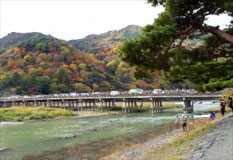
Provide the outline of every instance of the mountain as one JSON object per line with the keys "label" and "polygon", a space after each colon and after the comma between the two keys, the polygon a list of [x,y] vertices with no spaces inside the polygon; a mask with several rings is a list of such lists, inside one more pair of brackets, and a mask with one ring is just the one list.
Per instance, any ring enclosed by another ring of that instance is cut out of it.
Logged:
{"label": "mountain", "polygon": [[154,78],[137,80],[133,76],[134,68],[123,62],[117,57],[116,51],[118,47],[125,39],[137,36],[140,32],[141,27],[135,26],[129,26],[118,31],[111,31],[98,35],[91,35],[79,40],[66,41],[58,39],[49,35],[45,35],[40,33],[12,33],[0,39],[1,44],[0,47],[3,48],[0,55],[0,92],[2,95],[17,94],[45,94],[56,93],[79,92],[107,91],[116,90],[127,90],[131,88],[153,89],[154,88],[176,88],[178,85],[169,84],[162,76],[160,72],[156,72]]}
{"label": "mountain", "polygon": [[15,45],[23,41],[28,40],[34,38],[47,36],[41,33],[36,32],[28,33],[17,33],[13,32],[9,34],[1,39],[0,40],[0,47],[5,48]]}
{"label": "mountain", "polygon": [[130,25],[125,28],[121,29],[118,31],[111,31],[98,35],[90,35],[82,39],[74,40],[70,40],[69,43],[70,43],[77,49],[87,53],[97,53],[102,49],[100,48],[108,47],[113,48],[114,45],[120,44],[125,40],[129,38],[134,38],[140,34],[141,28],[141,27],[134,25]]}

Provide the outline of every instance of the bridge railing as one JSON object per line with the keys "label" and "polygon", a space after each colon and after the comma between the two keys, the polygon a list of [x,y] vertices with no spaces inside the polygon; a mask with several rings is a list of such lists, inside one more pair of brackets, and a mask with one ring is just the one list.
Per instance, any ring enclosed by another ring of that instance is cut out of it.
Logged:
{"label": "bridge railing", "polygon": [[[31,99],[39,99],[62,98],[69,98],[86,97],[110,97],[129,96],[134,96],[138,95],[145,96],[161,96],[161,95],[165,96],[174,95],[174,96],[179,95],[185,95],[183,96],[190,95],[198,95],[202,94],[203,96],[203,93],[199,93],[195,91],[186,91],[168,90],[164,90],[163,92],[159,93],[154,93],[154,92],[150,90],[146,90],[141,94],[136,94],[138,93],[131,94],[127,93],[129,92],[127,91],[118,92],[118,94],[112,95],[111,92],[102,92],[84,93],[79,93],[61,94],[56,94],[42,95],[24,96],[15,95],[6,97],[0,97],[0,100],[8,100]],[[221,91],[219,92],[210,93],[212,92],[206,92],[205,95],[214,95],[218,94],[221,95],[222,93]]]}

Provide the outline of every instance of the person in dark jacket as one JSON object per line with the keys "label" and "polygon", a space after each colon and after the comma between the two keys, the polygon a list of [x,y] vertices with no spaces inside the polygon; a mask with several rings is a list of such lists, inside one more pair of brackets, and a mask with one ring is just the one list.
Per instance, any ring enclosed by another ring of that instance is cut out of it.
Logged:
{"label": "person in dark jacket", "polygon": [[187,119],[184,114],[182,114],[181,119],[181,123],[183,130],[183,131],[187,131]]}
{"label": "person in dark jacket", "polygon": [[225,101],[221,99],[220,101],[221,111],[222,116],[224,116],[225,112],[225,108],[226,102]]}

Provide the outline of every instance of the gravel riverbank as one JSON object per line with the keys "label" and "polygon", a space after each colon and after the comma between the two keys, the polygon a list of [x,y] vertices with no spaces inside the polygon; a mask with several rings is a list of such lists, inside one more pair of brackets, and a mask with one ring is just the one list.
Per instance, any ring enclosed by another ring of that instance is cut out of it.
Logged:
{"label": "gravel riverbank", "polygon": [[177,136],[182,133],[182,129],[178,129],[171,132],[170,132],[158,137],[140,144],[134,146],[119,152],[113,154],[102,159],[103,160],[139,160],[144,159],[146,158],[148,154],[152,153],[155,150],[163,145],[170,143],[171,143],[175,140]]}
{"label": "gravel riverbank", "polygon": [[[176,156],[172,157],[172,160],[212,160],[233,160],[233,117],[228,115],[221,120],[216,122],[211,130],[203,135],[178,146],[182,151],[180,156]],[[174,142],[178,136],[183,136],[183,132],[179,129],[165,134],[161,136],[145,142],[134,146],[119,152],[113,154],[107,157],[103,158],[103,160],[135,160],[154,159],[147,155],[152,155],[156,150],[165,145]],[[162,160],[168,158],[167,157],[163,158],[159,158]],[[165,153],[168,154],[170,153]]]}

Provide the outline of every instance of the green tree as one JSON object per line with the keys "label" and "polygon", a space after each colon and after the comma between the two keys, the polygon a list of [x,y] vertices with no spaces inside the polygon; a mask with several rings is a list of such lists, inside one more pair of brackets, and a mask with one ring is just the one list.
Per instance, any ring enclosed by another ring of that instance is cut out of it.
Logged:
{"label": "green tree", "polygon": [[33,88],[34,85],[35,87],[36,81],[35,77],[29,76],[31,75],[27,75],[23,77],[21,82],[20,86],[22,90],[22,91],[26,91],[30,88]]}
{"label": "green tree", "polygon": [[42,52],[47,52],[48,50],[48,45],[46,43],[40,42],[42,43],[38,43],[35,48]]}
{"label": "green tree", "polygon": [[87,86],[83,85],[85,84],[80,83],[76,83],[74,84],[75,92],[83,93],[81,92],[91,92],[91,88]]}
{"label": "green tree", "polygon": [[29,71],[29,75],[33,76],[31,77],[36,77],[44,75],[43,74],[43,69],[41,67],[37,69],[31,69],[33,70]]}
{"label": "green tree", "polygon": [[[210,91],[219,90],[226,87],[233,87],[233,21],[231,21],[225,29],[221,30],[219,29],[218,22],[216,22],[216,26],[207,25],[207,16],[226,14],[233,18],[233,0],[213,0],[209,1],[203,0],[148,0],[153,6],[164,5],[165,7],[165,11],[159,15],[152,25],[149,25],[143,28],[142,33],[134,39],[124,42],[123,46],[119,49],[118,53],[121,59],[127,62],[131,66],[135,66],[136,69],[135,74],[136,78],[143,77],[150,77],[153,72],[157,70],[161,70],[169,81],[174,83],[186,81],[187,80],[198,85],[196,89],[203,91],[208,90]],[[184,47],[185,40],[198,40],[203,43],[199,47],[191,48]]]}
{"label": "green tree", "polygon": [[113,87],[108,83],[110,82],[104,81],[99,85],[99,90],[102,91],[109,91],[113,90]]}
{"label": "green tree", "polygon": [[65,69],[61,68],[57,69],[57,70],[55,74],[55,76],[58,80],[58,83],[63,83],[67,85],[69,85],[70,80],[69,79],[68,74]]}
{"label": "green tree", "polygon": [[117,68],[117,63],[115,59],[113,59],[113,60],[107,63],[106,67],[109,72],[113,74],[114,74]]}
{"label": "green tree", "polygon": [[50,91],[53,93],[58,93],[58,88],[59,88],[57,84],[56,83],[52,83],[50,86]]}
{"label": "green tree", "polygon": [[51,79],[47,76],[45,76],[37,78],[37,82],[38,92],[44,94],[49,94],[50,92]]}
{"label": "green tree", "polygon": [[21,81],[21,77],[18,72],[14,72],[12,76],[12,84],[13,82],[12,86],[18,86],[19,85]]}

